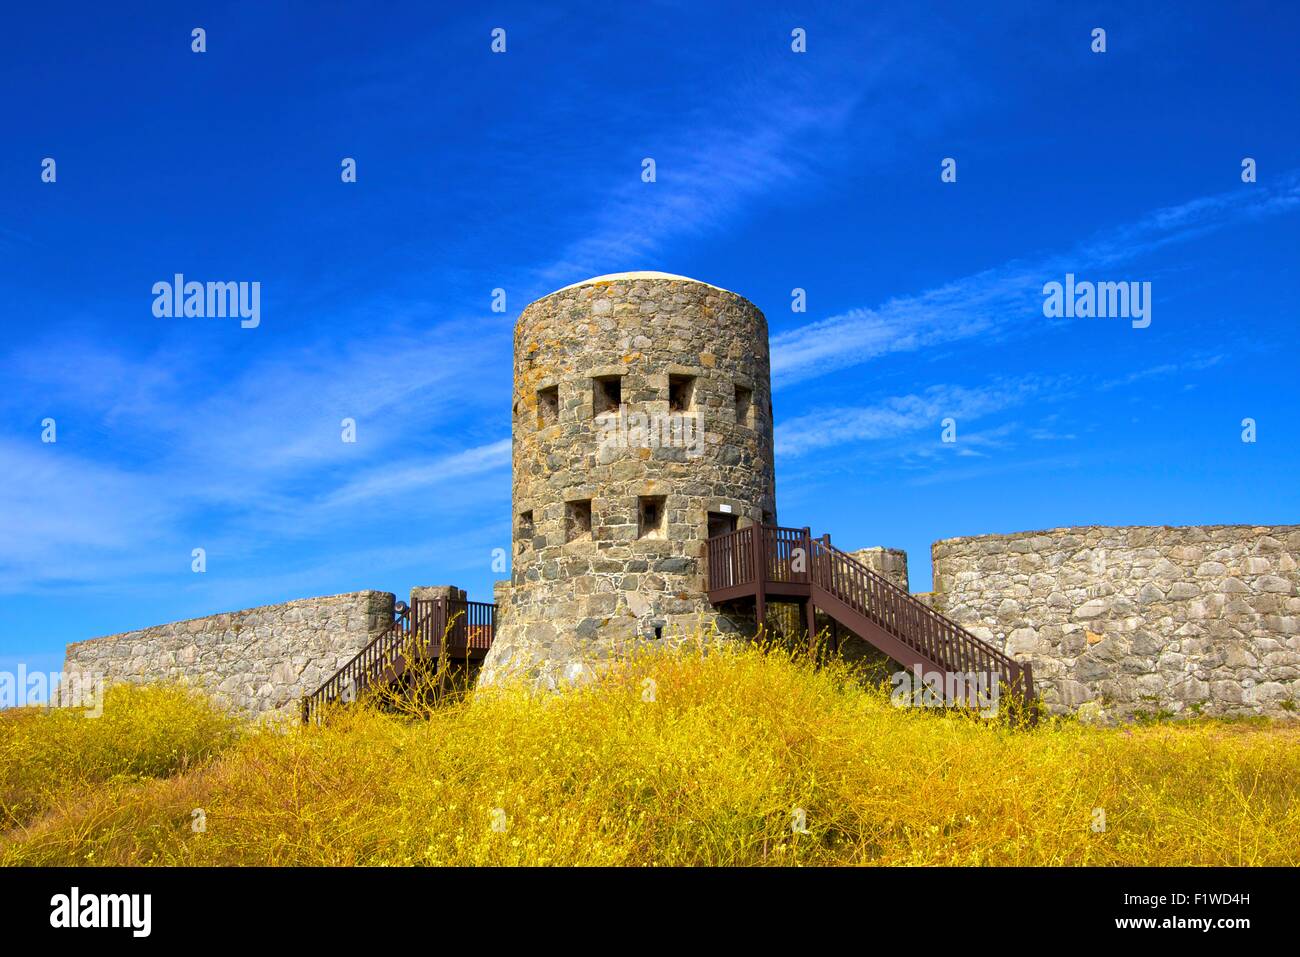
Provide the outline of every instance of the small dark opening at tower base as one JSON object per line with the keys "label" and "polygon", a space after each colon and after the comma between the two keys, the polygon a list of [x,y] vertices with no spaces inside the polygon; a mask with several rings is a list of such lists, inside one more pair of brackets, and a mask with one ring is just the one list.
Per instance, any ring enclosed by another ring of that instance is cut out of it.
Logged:
{"label": "small dark opening at tower base", "polygon": [[709,512],[707,516],[707,537],[714,537],[736,531],[737,525],[736,515],[728,513]]}

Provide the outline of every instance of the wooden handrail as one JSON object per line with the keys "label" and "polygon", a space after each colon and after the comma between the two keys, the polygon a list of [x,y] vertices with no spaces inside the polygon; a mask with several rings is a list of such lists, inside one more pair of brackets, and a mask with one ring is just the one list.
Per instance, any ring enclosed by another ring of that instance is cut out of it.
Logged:
{"label": "wooden handrail", "polygon": [[893,602],[905,602],[908,608],[925,617],[987,653],[993,658],[1005,664],[1019,665],[1014,659],[954,621],[941,614],[886,577],[875,571],[848,554],[835,547],[814,540],[814,547],[823,547],[839,561],[848,563],[872,579],[880,586]]}
{"label": "wooden handrail", "polygon": [[485,651],[491,647],[495,631],[496,604],[452,599],[416,599],[407,613],[398,619],[360,650],[317,689],[301,699],[301,713],[304,723],[312,723],[327,705],[342,698],[346,701],[353,700],[399,661],[400,656],[407,654],[423,657],[435,657],[445,651]]}
{"label": "wooden handrail", "polygon": [[[910,592],[829,543],[829,536],[813,538],[809,529],[754,525],[706,539],[706,588],[710,591],[753,584],[757,599],[768,583],[807,584],[810,589],[819,589],[875,625],[927,661],[947,672],[994,674],[1021,695],[1033,698],[1032,673],[1029,663],[1021,663],[915,597]],[[804,569],[797,571],[792,560],[795,548],[806,549]],[[754,556],[750,562],[739,560],[748,553]]]}

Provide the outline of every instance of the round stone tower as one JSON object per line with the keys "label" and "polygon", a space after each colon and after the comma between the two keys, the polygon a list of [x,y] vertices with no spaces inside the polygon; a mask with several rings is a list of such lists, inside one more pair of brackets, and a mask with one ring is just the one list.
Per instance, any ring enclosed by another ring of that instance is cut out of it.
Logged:
{"label": "round stone tower", "polygon": [[513,575],[479,682],[486,684],[517,675],[544,687],[580,679],[637,641],[670,640],[714,623],[723,634],[752,630],[754,624],[710,605],[704,591],[703,544],[708,535],[776,518],[768,333],[764,314],[739,295],[692,279],[660,273],[636,272],[597,277],[562,289],[527,306],[515,329],[513,424]]}

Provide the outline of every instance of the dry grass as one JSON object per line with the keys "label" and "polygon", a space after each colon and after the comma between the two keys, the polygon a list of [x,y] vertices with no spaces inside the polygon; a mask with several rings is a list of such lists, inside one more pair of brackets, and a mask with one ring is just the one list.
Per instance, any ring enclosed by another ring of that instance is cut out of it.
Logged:
{"label": "dry grass", "polygon": [[239,734],[239,723],[213,706],[205,697],[180,687],[164,685],[141,687],[123,685],[109,688],[104,695],[102,716],[88,717],[79,709],[13,709],[0,713],[0,832],[9,831],[39,815],[78,800],[96,785],[130,783],[141,779],[174,775],[233,744]]}
{"label": "dry grass", "polygon": [[[416,721],[357,707],[335,715],[328,726],[213,740],[206,763],[182,771],[164,755],[198,755],[194,715],[117,717],[121,730],[153,743],[142,750],[84,724],[82,744],[51,734],[64,755],[83,754],[101,771],[78,779],[75,801],[45,802],[46,814],[0,839],[3,863],[327,864],[987,864],[1300,864],[1300,731],[1293,727],[1207,722],[1104,730],[1056,720],[1026,732],[950,715],[894,709],[881,691],[862,689],[840,665],[820,669],[752,647],[652,655],[621,665],[598,685],[556,696],[531,696],[517,688],[452,700]],[[39,773],[64,774],[71,763],[23,752],[18,735],[5,739],[1,775],[32,792]],[[154,754],[133,777],[104,777],[124,753]],[[147,691],[133,690],[110,703],[128,714]],[[1106,810],[1105,832],[1092,830],[1094,807]],[[207,830],[194,832],[192,811],[203,809]],[[792,832],[797,809],[806,815],[807,833]],[[47,739],[31,732],[28,748]]]}

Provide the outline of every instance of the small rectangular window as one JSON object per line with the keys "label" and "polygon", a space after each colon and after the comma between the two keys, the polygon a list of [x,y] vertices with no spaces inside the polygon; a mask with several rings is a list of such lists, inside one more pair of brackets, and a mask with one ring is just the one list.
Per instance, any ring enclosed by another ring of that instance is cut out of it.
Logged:
{"label": "small rectangular window", "polygon": [[666,496],[641,496],[638,501],[638,538],[661,539],[665,537],[666,518],[665,514]]}
{"label": "small rectangular window", "polygon": [[592,527],[592,500],[582,500],[566,502],[566,541],[571,542],[590,538]]}
{"label": "small rectangular window", "polygon": [[520,514],[517,533],[518,547],[519,552],[523,552],[533,548],[534,526],[533,512],[529,510]]}
{"label": "small rectangular window", "polygon": [[752,406],[753,394],[752,389],[739,385],[735,385],[735,398],[736,420],[737,424],[748,427],[752,427]]}
{"label": "small rectangular window", "polygon": [[737,515],[718,512],[709,512],[707,518],[707,537],[712,538],[736,531],[737,525]]}
{"label": "small rectangular window", "polygon": [[693,401],[693,393],[695,382],[695,377],[683,375],[670,375],[668,380],[669,386],[669,411],[674,412],[685,412],[691,409]]}
{"label": "small rectangular window", "polygon": [[558,386],[553,386],[537,391],[538,428],[542,428],[558,423],[559,408]]}
{"label": "small rectangular window", "polygon": [[621,376],[604,376],[593,378],[593,415],[599,415],[610,412],[617,412],[622,402],[621,391]]}

